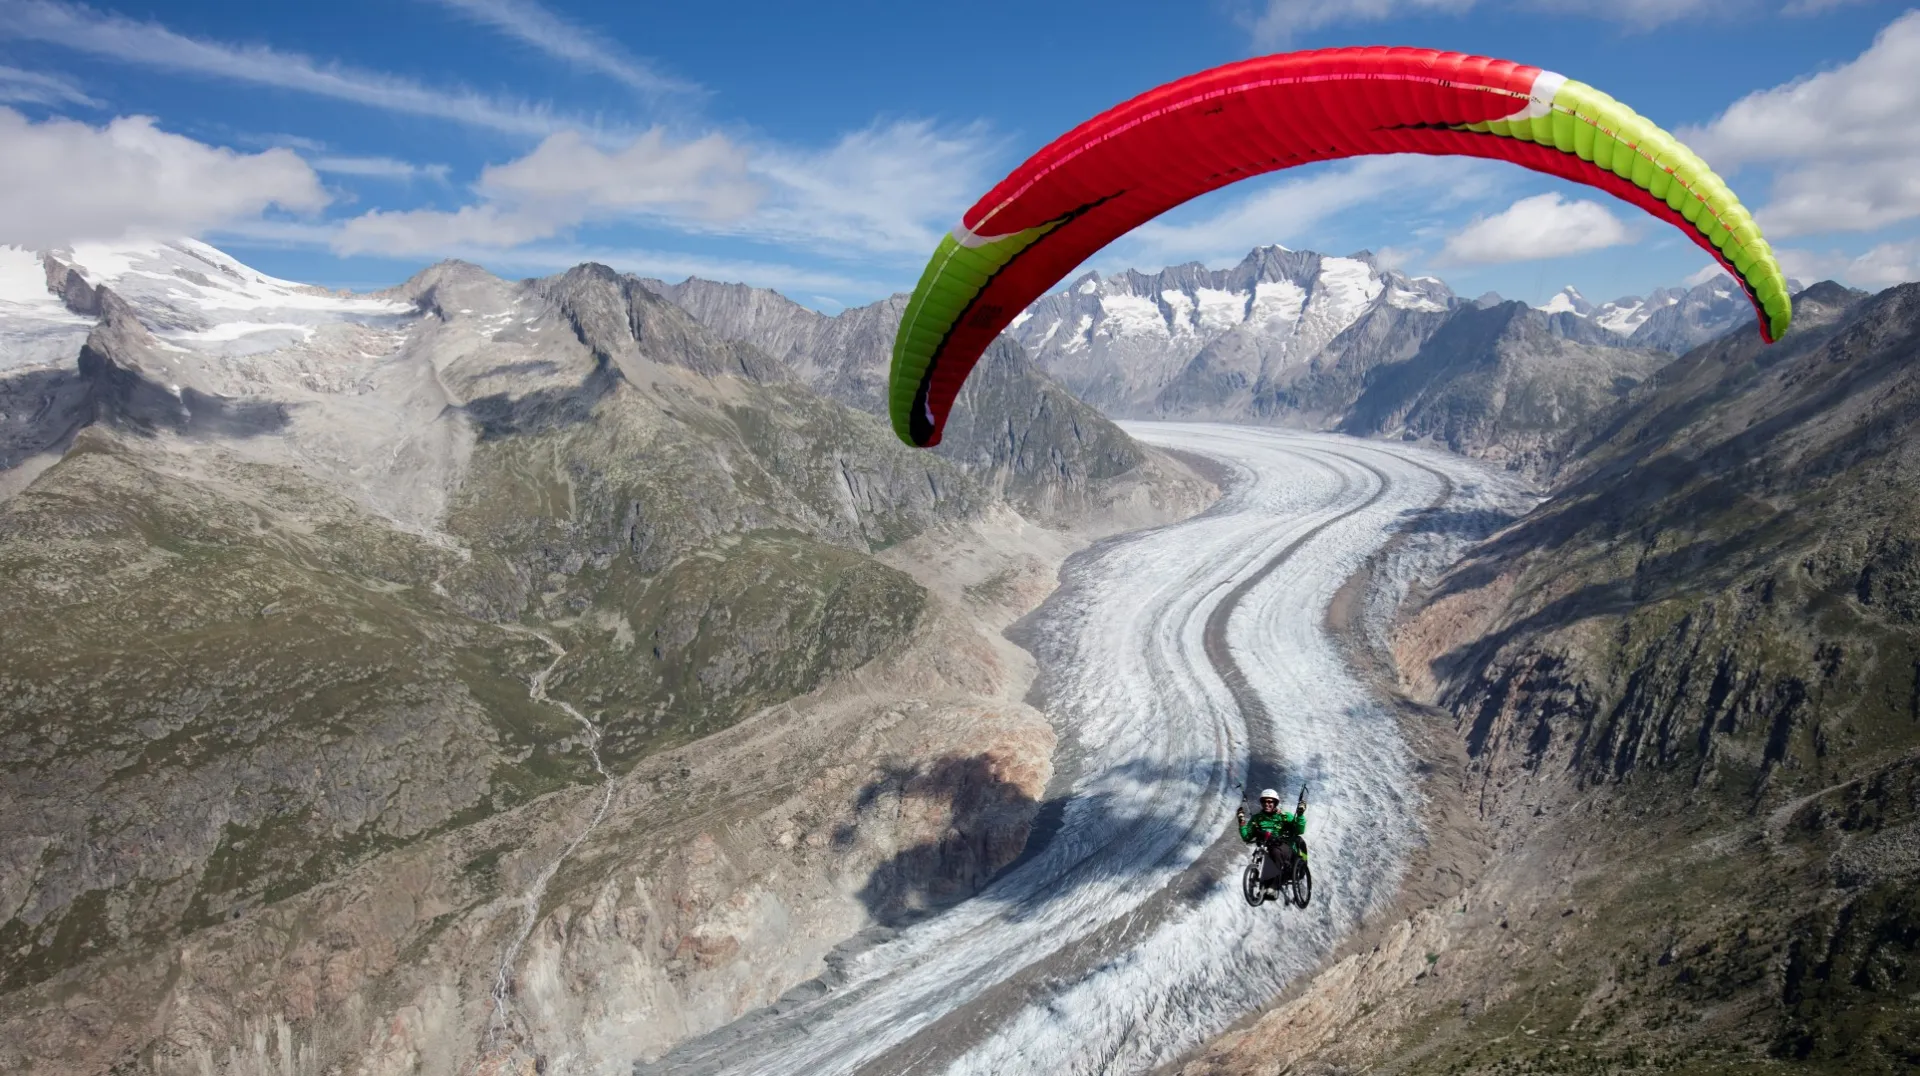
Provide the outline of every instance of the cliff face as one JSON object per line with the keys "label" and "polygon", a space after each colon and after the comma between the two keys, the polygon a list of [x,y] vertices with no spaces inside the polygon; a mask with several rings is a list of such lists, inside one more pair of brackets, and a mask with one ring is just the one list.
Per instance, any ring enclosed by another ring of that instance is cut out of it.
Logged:
{"label": "cliff face", "polygon": [[1517,1065],[1708,1071],[1795,1061],[1816,1072],[1896,1072],[1915,1063],[1920,906],[1920,530],[1910,504],[1920,489],[1920,286],[1905,285],[1869,298],[1823,283],[1796,297],[1796,330],[1772,348],[1747,329],[1689,353],[1587,427],[1552,499],[1483,546],[1422,602],[1397,642],[1406,683],[1441,708],[1415,726],[1458,754],[1437,751],[1436,795],[1458,800],[1465,813],[1436,819],[1431,870],[1462,876],[1453,894],[1408,903],[1403,921],[1378,926],[1373,952],[1359,947],[1256,1028],[1215,1048],[1192,1072],[1245,1072],[1264,1054],[1433,1073]]}

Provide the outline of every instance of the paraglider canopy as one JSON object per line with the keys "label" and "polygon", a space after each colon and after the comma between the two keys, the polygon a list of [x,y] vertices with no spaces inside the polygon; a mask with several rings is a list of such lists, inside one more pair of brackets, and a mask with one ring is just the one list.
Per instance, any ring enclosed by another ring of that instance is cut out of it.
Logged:
{"label": "paraglider canopy", "polygon": [[1366,47],[1286,53],[1224,65],[1156,88],[1083,123],[1036,153],[977,202],[939,244],[907,306],[897,335],[890,374],[889,407],[894,430],[911,445],[937,445],[954,399],[987,344],[1027,306],[1093,253],[1132,229],[1181,203],[1240,179],[1306,163],[1368,154],[1413,153],[1497,158],[1602,189],[1684,230],[1739,282],[1756,309],[1763,338],[1772,343],[1791,323],[1791,304],[1784,276],[1748,210],[1700,158],[1671,135],[1599,90],[1549,71],[1485,57],[1412,48]]}

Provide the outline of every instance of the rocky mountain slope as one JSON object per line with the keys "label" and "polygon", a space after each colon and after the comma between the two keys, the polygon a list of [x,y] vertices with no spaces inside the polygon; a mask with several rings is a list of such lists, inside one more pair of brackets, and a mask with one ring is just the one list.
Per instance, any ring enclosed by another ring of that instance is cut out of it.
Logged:
{"label": "rocky mountain slope", "polygon": [[[1023,698],[1032,662],[1000,633],[1050,590],[1060,559],[1114,519],[1089,513],[1080,531],[1041,527],[1013,508],[1112,510],[1134,524],[1193,511],[1209,488],[1164,457],[1115,472],[1038,470],[1011,504],[990,472],[905,448],[875,417],[821,396],[760,348],[720,337],[634,280],[596,266],[516,284],[449,262],[380,297],[341,297],[265,278],[196,243],[60,253],[40,266],[60,296],[0,310],[24,338],[89,325],[71,367],[23,360],[0,372],[11,486],[0,504],[0,601],[9,611],[0,681],[0,1070],[24,1072],[531,1072],[559,1053],[618,1039],[601,1057],[662,1050],[818,974],[831,948],[872,922],[871,881],[888,878],[889,912],[962,894],[1018,852],[1049,769],[1051,732]],[[1046,441],[1056,426],[1015,423],[1036,459],[1084,458]]]}
{"label": "rocky mountain slope", "polygon": [[1772,348],[1744,329],[1671,363],[1587,431],[1551,499],[1485,544],[1420,604],[1395,643],[1406,688],[1436,705],[1408,719],[1434,746],[1436,807],[1420,896],[1254,1026],[1221,1042],[1187,1068],[1190,1073],[1270,1072],[1276,1064],[1405,1072],[1578,1071],[1748,1072],[1791,1063],[1797,1072],[1896,1073],[1920,1064],[1920,663],[1920,531],[1910,507],[1920,480],[1920,284],[1864,296],[1825,282],[1797,295],[1795,331]]}
{"label": "rocky mountain slope", "polygon": [[[1040,518],[1059,519],[1111,514],[1119,502],[1171,476],[1162,457],[1127,438],[1100,413],[1034,367],[1019,345],[1004,337],[991,345],[960,395],[942,443],[935,451],[992,490]],[[886,414],[885,392],[895,333],[907,299],[903,294],[829,317],[805,308],[770,290],[692,279],[674,285],[648,281],[649,288],[673,300],[722,338],[749,343],[774,358],[799,381],[832,398],[879,417]]]}
{"label": "rocky mountain slope", "polygon": [[[1659,293],[1635,314],[1645,316],[1628,338],[1633,345],[1679,355],[1746,325],[1753,318],[1750,302],[1730,277],[1720,274],[1684,292],[1672,288]],[[1799,287],[1798,282],[1789,280],[1790,287]]]}
{"label": "rocky mountain slope", "polygon": [[1611,334],[1594,323],[1562,313],[1550,315],[1515,301],[1487,308],[1467,307],[1454,312],[1408,359],[1375,365],[1341,420],[1339,430],[1357,436],[1388,436],[1435,441],[1460,454],[1503,462],[1510,468],[1535,474],[1556,461],[1572,427],[1612,407],[1629,390],[1670,360],[1664,353],[1621,347]]}

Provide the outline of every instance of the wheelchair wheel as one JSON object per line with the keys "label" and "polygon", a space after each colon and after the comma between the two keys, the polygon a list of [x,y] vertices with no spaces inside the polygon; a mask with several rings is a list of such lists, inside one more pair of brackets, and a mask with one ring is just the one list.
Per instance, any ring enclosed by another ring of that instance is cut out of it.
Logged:
{"label": "wheelchair wheel", "polygon": [[1291,892],[1291,903],[1300,908],[1308,907],[1312,893],[1312,879],[1309,865],[1303,859],[1298,865],[1290,886]]}
{"label": "wheelchair wheel", "polygon": [[1243,896],[1249,906],[1258,907],[1267,899],[1262,881],[1262,856],[1256,852],[1251,858],[1243,876]]}

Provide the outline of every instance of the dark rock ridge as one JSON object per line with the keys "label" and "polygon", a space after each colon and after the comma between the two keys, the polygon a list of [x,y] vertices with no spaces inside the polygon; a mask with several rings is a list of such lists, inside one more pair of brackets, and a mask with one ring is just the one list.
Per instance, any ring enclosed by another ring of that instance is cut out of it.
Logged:
{"label": "dark rock ridge", "polygon": [[533,283],[533,292],[559,307],[578,337],[604,363],[615,365],[644,353],[651,361],[670,363],[707,376],[730,374],[761,382],[781,380],[782,369],[758,348],[713,336],[677,306],[664,302],[636,278],[622,275],[603,265],[590,263],[573,268],[562,275]]}
{"label": "dark rock ridge", "polygon": [[78,315],[92,317],[100,315],[101,309],[93,287],[79,271],[64,263],[50,253],[45,253],[42,257],[49,292],[59,298],[68,309]]}

